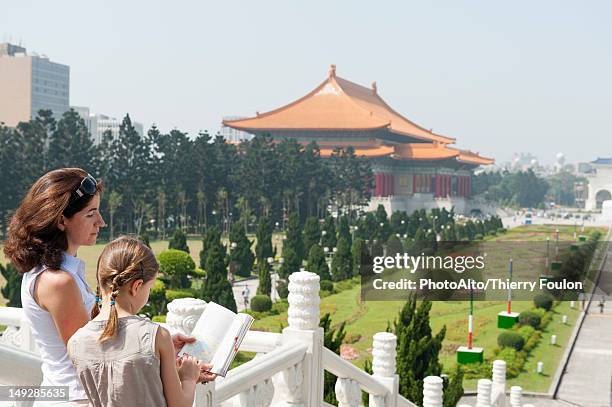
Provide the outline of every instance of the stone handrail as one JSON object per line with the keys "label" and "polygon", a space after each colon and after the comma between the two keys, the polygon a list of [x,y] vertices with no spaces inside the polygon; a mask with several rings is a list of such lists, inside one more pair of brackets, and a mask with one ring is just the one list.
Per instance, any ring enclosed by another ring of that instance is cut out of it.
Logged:
{"label": "stone handrail", "polygon": [[300,364],[304,359],[307,349],[304,344],[296,343],[288,343],[264,355],[258,357],[230,371],[225,379],[216,385],[215,393],[219,400],[227,400],[232,397],[241,393],[247,392],[256,385],[266,381],[278,373],[282,373],[288,369],[300,369]]}

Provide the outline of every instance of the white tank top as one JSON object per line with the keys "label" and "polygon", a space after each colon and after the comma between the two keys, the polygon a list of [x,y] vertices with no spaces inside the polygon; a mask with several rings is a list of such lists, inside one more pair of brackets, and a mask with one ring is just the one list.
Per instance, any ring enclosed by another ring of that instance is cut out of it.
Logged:
{"label": "white tank top", "polygon": [[[22,308],[31,328],[34,340],[38,348],[42,362],[43,381],[40,386],[68,386],[70,400],[86,400],[87,396],[76,374],[76,370],[68,356],[66,346],[60,336],[49,312],[41,308],[34,299],[33,294],[36,278],[47,268],[39,266],[24,274],[21,289]],[[95,296],[85,282],[85,264],[77,258],[65,253],[60,268],[72,275],[80,291],[84,306],[88,314],[95,302]],[[38,402],[34,405],[45,405],[44,403]]]}

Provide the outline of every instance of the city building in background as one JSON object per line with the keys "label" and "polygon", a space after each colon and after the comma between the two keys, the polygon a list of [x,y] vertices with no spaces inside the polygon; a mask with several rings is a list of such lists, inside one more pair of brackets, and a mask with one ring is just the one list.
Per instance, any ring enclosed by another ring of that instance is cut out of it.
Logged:
{"label": "city building in background", "polygon": [[0,122],[4,122],[5,126],[14,127],[20,122],[29,120],[36,116],[37,112],[42,109],[51,110],[57,119],[61,118],[62,114],[69,109],[69,83],[70,73],[69,66],[51,61],[47,56],[27,52],[26,48],[8,43],[0,43]]}
{"label": "city building in background", "polygon": [[276,143],[290,137],[305,145],[314,140],[319,146],[322,157],[330,157],[335,148],[354,147],[357,156],[366,157],[371,163],[375,179],[375,185],[368,210],[374,209],[381,203],[389,214],[397,210],[410,212],[422,208],[429,209],[437,207],[454,208],[457,213],[468,213],[473,210],[483,211],[472,199],[472,173],[478,166],[493,164],[493,160],[472,152],[451,147],[455,139],[435,133],[416,124],[393,110],[380,96],[375,82],[368,88],[336,76],[336,68],[332,64],[327,79],[308,94],[294,102],[266,113],[257,113],[255,117],[223,121],[224,126],[252,134],[269,134]]}
{"label": "city building in background", "polygon": [[[110,131],[113,138],[117,138],[119,134],[119,128],[122,121],[112,117],[102,114],[97,114],[91,113],[89,107],[73,106],[72,107],[80,116],[84,120],[94,142],[97,146],[102,141],[104,133]],[[132,124],[139,135],[143,136],[143,125],[140,123],[132,120]]]}

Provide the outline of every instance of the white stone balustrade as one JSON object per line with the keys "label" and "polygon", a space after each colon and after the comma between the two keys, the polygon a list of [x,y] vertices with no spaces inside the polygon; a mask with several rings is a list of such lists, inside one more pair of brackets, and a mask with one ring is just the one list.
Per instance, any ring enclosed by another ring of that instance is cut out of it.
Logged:
{"label": "white stone balustrade", "polygon": [[424,378],[423,393],[423,407],[443,407],[443,379],[437,376],[429,376]]}
{"label": "white stone balustrade", "polygon": [[491,395],[491,407],[506,407],[506,370],[507,366],[505,361],[501,360],[494,360],[493,365]]}
{"label": "white stone balustrade", "polygon": [[479,379],[477,385],[477,402],[476,407],[491,407],[491,401],[492,381],[488,379]]}
{"label": "white stone balustrade", "polygon": [[513,386],[511,387],[510,398],[510,406],[513,407],[522,407],[522,388],[519,386]]}

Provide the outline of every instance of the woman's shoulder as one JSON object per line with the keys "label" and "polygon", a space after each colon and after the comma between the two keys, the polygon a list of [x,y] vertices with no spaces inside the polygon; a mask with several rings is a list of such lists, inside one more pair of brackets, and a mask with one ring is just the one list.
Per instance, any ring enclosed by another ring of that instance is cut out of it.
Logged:
{"label": "woman's shoulder", "polygon": [[44,272],[41,272],[37,279],[37,288],[40,294],[50,293],[49,294],[60,292],[63,294],[74,291],[79,293],[79,290],[76,282],[69,272],[59,269],[45,269]]}

